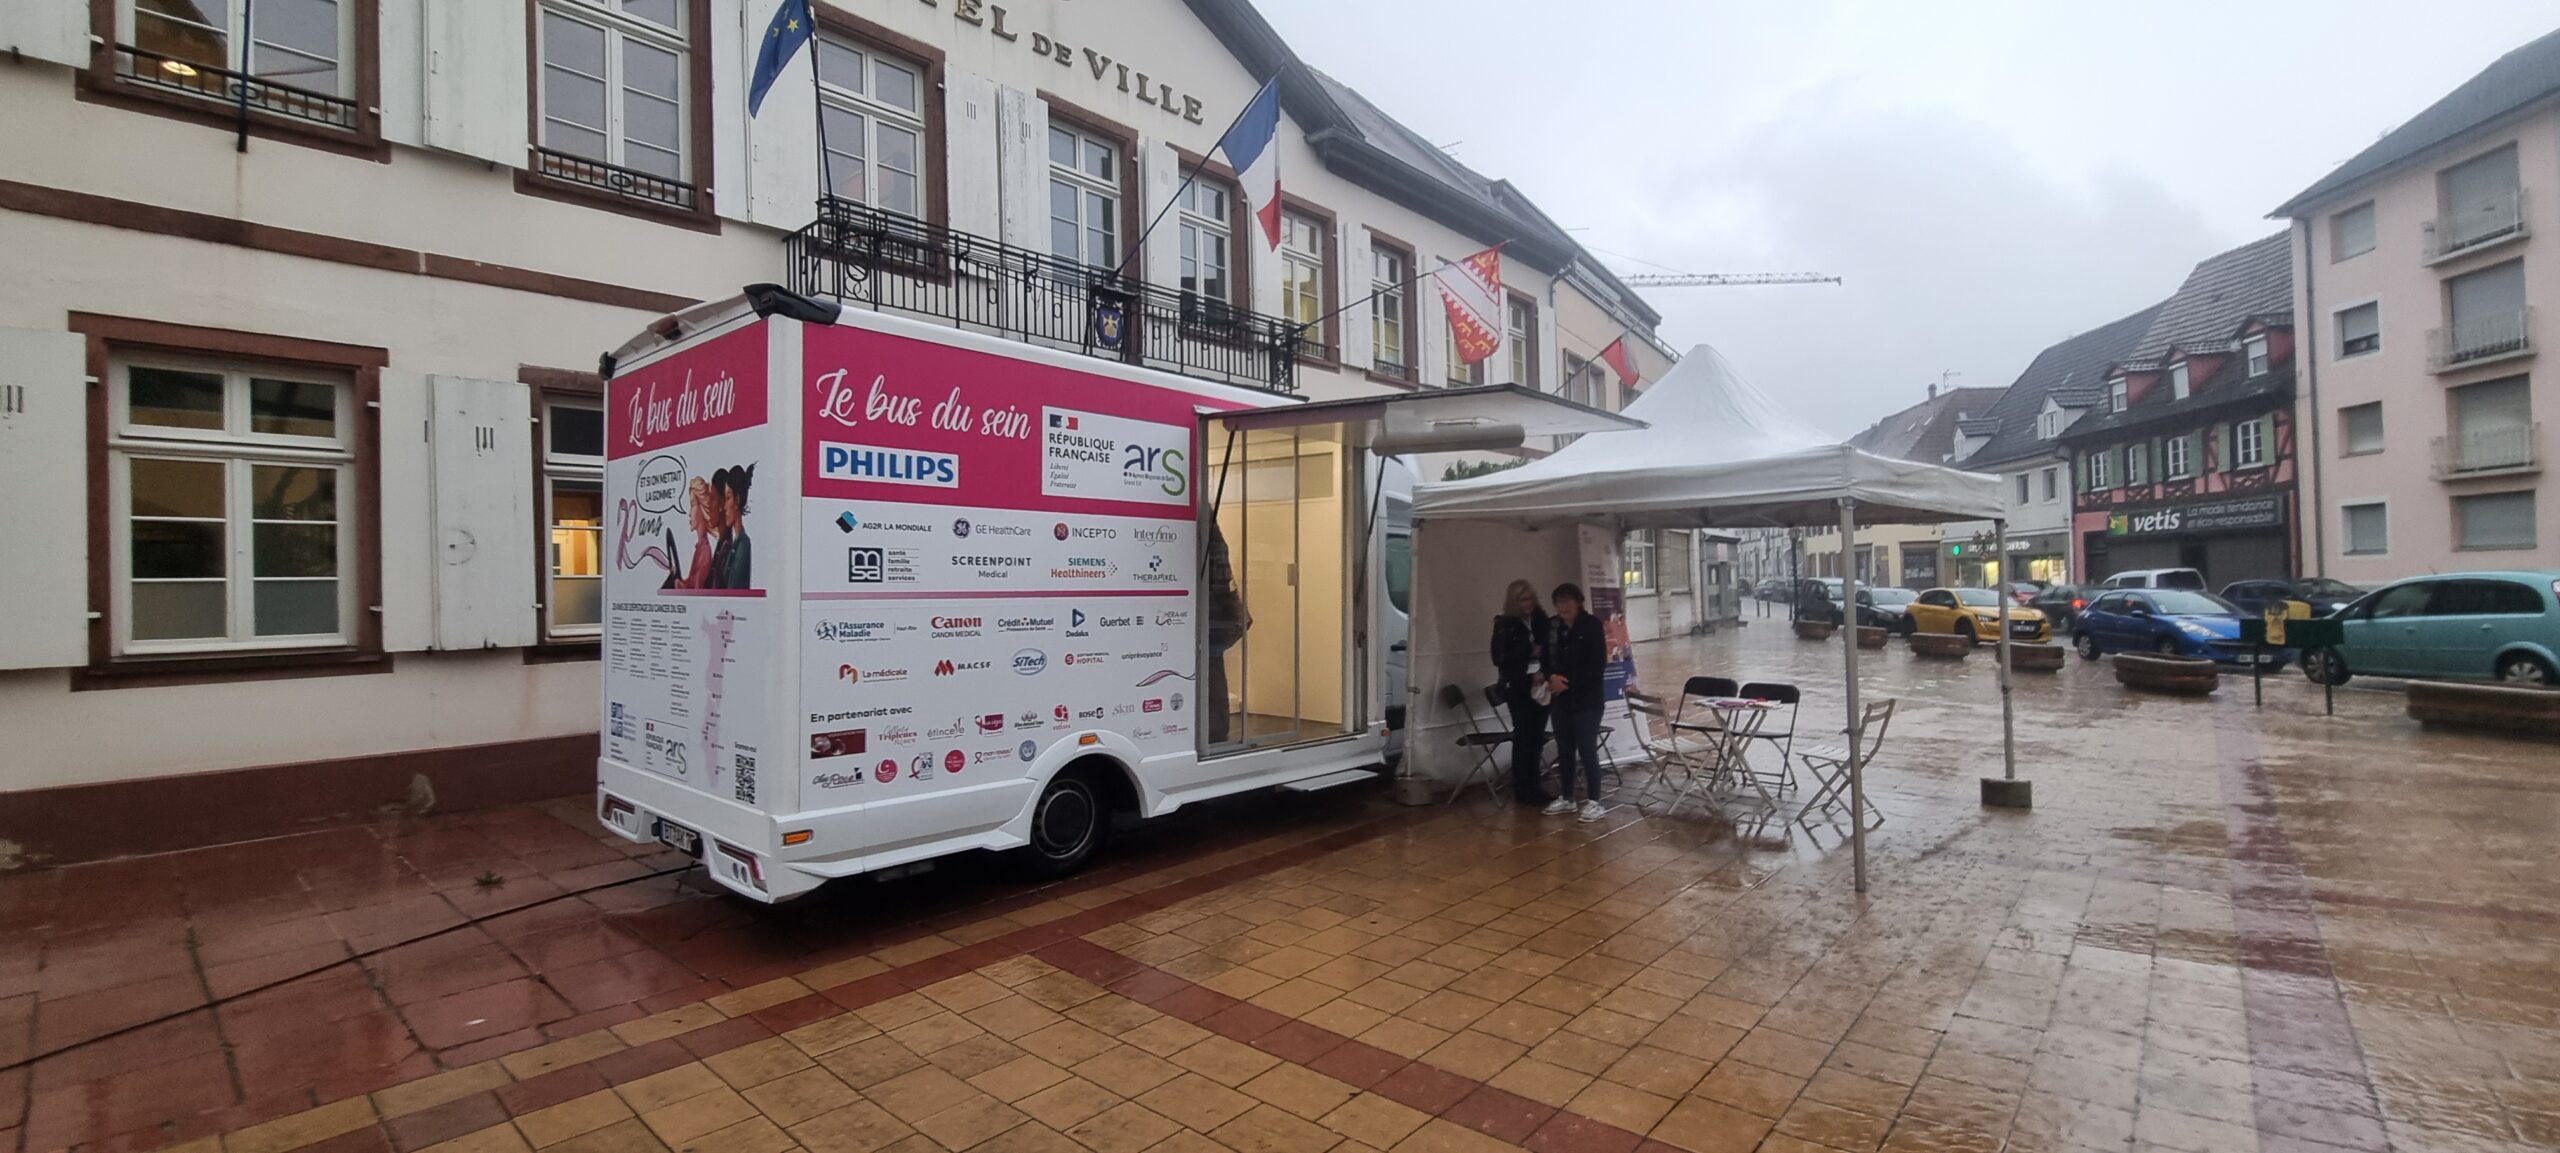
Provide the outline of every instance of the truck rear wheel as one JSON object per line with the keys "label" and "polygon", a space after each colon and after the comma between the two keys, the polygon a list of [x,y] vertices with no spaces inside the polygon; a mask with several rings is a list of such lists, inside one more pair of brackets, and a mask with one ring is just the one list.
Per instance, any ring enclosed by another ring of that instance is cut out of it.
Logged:
{"label": "truck rear wheel", "polygon": [[1026,869],[1039,877],[1062,877],[1084,866],[1109,829],[1110,812],[1105,795],[1087,771],[1072,768],[1052,780],[1034,806],[1028,844],[1019,854]]}

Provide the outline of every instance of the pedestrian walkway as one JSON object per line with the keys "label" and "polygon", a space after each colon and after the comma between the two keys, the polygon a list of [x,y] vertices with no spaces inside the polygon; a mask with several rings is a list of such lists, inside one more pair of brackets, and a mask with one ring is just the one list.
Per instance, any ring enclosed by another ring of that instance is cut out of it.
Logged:
{"label": "pedestrian walkway", "polygon": [[[2272,682],[2264,714],[2237,681],[2208,703],[2125,696],[2099,664],[2019,680],[2019,750],[2040,806],[2031,815],[1980,810],[1973,778],[1998,771],[1998,703],[1989,662],[1922,663],[1894,650],[1869,663],[1869,693],[1903,701],[1873,792],[1890,821],[1871,837],[1875,890],[1856,898],[1836,835],[1740,840],[1701,817],[1653,818],[1622,806],[1593,826],[1487,803],[1404,810],[1374,793],[1204,806],[1130,835],[1087,875],[1027,888],[978,860],[897,882],[854,881],[779,910],[722,898],[665,856],[598,836],[583,798],[0,879],[0,1017],[12,1067],[0,1075],[0,1148],[359,1153],[811,1153],[1539,1150],[2522,1150],[2560,1145],[2560,865],[2547,848],[2560,808],[2549,749],[2416,731],[2391,693],[2344,692],[2334,721],[2298,677]],[[1641,680],[1710,671],[1805,684],[1804,733],[1838,728],[1837,649],[1763,627],[1639,646]]]}

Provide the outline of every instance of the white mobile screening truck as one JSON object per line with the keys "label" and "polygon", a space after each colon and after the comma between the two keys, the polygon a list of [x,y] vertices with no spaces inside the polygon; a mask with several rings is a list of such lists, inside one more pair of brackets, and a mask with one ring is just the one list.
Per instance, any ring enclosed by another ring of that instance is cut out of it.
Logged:
{"label": "white mobile screening truck", "polygon": [[1365,779],[1386,753],[1389,716],[1401,716],[1407,595],[1385,577],[1409,573],[1409,479],[1384,456],[1626,426],[1622,419],[1508,386],[1316,403],[838,306],[764,286],[663,319],[608,358],[602,734],[597,812],[615,833],[692,853],[725,886],[762,902],[793,898],[829,880],[973,849],[1019,850],[1036,870],[1063,872],[1083,863],[1119,815],[1156,816],[1192,801],[1271,786],[1310,788]]}

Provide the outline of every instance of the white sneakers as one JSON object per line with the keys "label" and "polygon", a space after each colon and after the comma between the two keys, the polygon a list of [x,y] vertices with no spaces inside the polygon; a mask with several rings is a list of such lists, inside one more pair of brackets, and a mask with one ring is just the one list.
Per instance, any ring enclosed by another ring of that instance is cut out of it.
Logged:
{"label": "white sneakers", "polygon": [[1580,822],[1587,823],[1598,822],[1605,818],[1606,810],[1597,800],[1584,800],[1578,804],[1568,798],[1558,797],[1541,811],[1548,816],[1575,815]]}

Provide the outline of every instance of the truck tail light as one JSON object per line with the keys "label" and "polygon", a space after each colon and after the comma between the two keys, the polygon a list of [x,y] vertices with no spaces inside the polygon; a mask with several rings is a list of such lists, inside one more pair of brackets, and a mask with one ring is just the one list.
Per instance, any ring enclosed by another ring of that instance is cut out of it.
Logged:
{"label": "truck tail light", "polygon": [[800,830],[783,833],[782,842],[785,846],[797,846],[805,844],[811,841],[813,837],[813,830]]}
{"label": "truck tail light", "polygon": [[760,863],[754,854],[725,842],[715,840],[714,844],[722,860],[723,867],[733,879],[750,885],[759,892],[768,891],[766,882],[761,873]]}
{"label": "truck tail light", "polygon": [[600,808],[600,818],[609,823],[615,822],[618,817],[635,813],[636,811],[632,803],[614,795],[607,793],[601,795]]}

